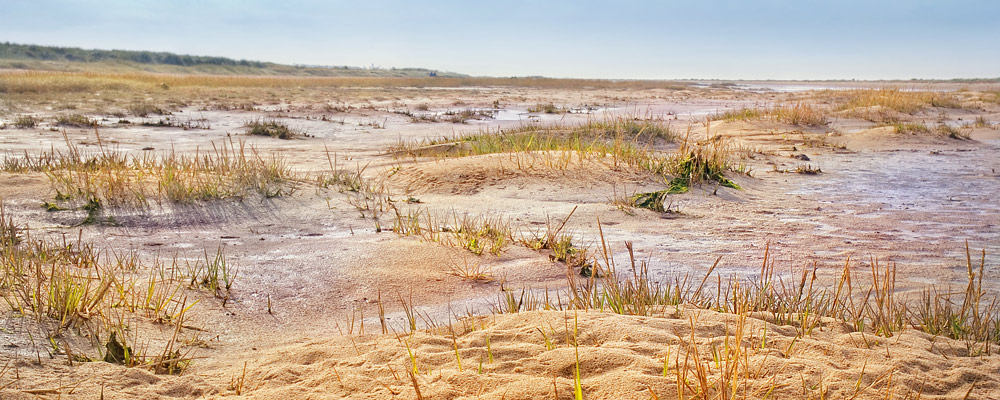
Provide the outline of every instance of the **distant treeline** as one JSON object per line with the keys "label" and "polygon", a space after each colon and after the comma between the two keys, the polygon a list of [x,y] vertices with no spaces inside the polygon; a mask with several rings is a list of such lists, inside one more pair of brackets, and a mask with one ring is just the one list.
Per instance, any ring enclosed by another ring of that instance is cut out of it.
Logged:
{"label": "distant treeline", "polygon": [[238,60],[222,57],[182,55],[168,52],[117,50],[96,50],[66,47],[20,44],[4,42],[0,44],[0,69],[46,70],[50,71],[115,73],[140,72],[186,74],[233,75],[318,76],[363,76],[396,77],[467,77],[467,75],[420,68],[367,68],[344,66],[323,66],[289,65],[260,61]]}
{"label": "distant treeline", "polygon": [[123,61],[144,64],[160,64],[180,66],[212,65],[229,66],[240,66],[260,68],[266,68],[266,63],[256,61],[238,60],[222,57],[181,55],[167,52],[135,51],[121,50],[92,50],[77,48],[17,44],[8,42],[0,43],[0,58],[13,59],[29,59],[36,60],[82,62]]}

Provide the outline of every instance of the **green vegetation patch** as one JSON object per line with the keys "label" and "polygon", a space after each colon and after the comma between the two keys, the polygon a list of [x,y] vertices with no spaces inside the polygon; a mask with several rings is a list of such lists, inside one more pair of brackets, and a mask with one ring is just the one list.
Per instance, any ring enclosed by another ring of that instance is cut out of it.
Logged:
{"label": "green vegetation patch", "polygon": [[666,212],[665,201],[667,195],[672,194],[671,190],[663,190],[654,192],[642,193],[634,195],[631,199],[635,207],[647,209],[658,212]]}
{"label": "green vegetation patch", "polygon": [[707,154],[700,149],[697,149],[678,161],[675,167],[675,178],[669,182],[670,187],[667,191],[671,194],[678,194],[687,192],[692,184],[696,184],[703,181],[713,181],[722,186],[742,190],[739,185],[725,177],[724,173],[728,168],[726,163],[724,157],[719,156],[717,152],[712,154]]}

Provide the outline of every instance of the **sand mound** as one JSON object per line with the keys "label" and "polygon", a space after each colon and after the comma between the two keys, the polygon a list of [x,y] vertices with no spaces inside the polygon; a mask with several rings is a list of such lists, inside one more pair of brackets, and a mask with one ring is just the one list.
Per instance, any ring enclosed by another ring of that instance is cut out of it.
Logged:
{"label": "sand mound", "polygon": [[[969,356],[967,344],[910,330],[889,339],[850,331],[842,323],[827,318],[811,335],[795,339],[798,328],[749,317],[742,320],[736,315],[683,307],[655,317],[626,316],[596,311],[535,311],[485,317],[454,323],[454,337],[446,327],[413,333],[330,337],[270,348],[247,355],[245,376],[242,359],[230,359],[228,365],[196,366],[181,376],[155,375],[141,368],[126,368],[101,362],[85,363],[70,367],[59,361],[43,359],[43,366],[21,359],[3,368],[0,399],[21,399],[66,395],[73,398],[229,398],[239,387],[242,397],[260,399],[419,398],[409,374],[416,367],[415,381],[422,398],[495,399],[573,398],[574,380],[578,364],[584,399],[624,399],[677,398],[680,387],[684,398],[703,398],[695,393],[707,388],[708,398],[826,398],[835,399],[916,398],[929,399],[992,399],[1000,388],[1000,355]],[[457,345],[461,366],[455,357]]]}
{"label": "sand mound", "polygon": [[931,149],[976,146],[977,142],[973,141],[949,138],[948,136],[935,132],[900,133],[892,126],[883,126],[863,130],[855,133],[845,134],[837,141],[850,150],[856,151],[871,150],[875,151],[890,150],[926,150]]}
{"label": "sand mound", "polygon": [[42,358],[42,365],[21,360],[5,365],[7,361],[0,363],[0,394],[0,399],[9,400],[31,400],[52,398],[119,399],[158,399],[181,398],[203,398],[220,392],[218,385],[210,382],[212,377],[194,375],[174,376],[156,375],[142,368],[125,368],[121,366],[102,362],[77,363],[72,367],[65,364],[65,358],[58,361]]}
{"label": "sand mound", "polygon": [[879,105],[863,106],[844,109],[833,113],[833,116],[840,118],[854,118],[863,119],[871,121],[894,121],[903,120],[908,117],[908,114],[886,107]]}
{"label": "sand mound", "polygon": [[[416,381],[423,398],[572,398],[578,353],[584,398],[677,398],[679,374],[687,399],[699,386],[698,364],[709,387],[709,398],[716,398],[724,386],[750,398],[811,398],[884,398],[890,393],[896,398],[962,398],[972,389],[970,398],[987,398],[1000,388],[1000,356],[965,357],[965,344],[912,331],[888,339],[860,333],[850,333],[838,322],[827,320],[822,330],[795,340],[796,327],[775,325],[759,319],[746,318],[740,350],[736,351],[738,316],[702,310],[684,309],[658,317],[637,317],[598,312],[571,312],[545,311],[487,317],[467,322],[454,343],[446,329],[423,333],[331,338],[272,350],[250,361],[246,378],[247,396],[264,399],[355,398],[416,398],[415,388],[407,372],[414,368],[406,346],[416,359]],[[455,343],[462,358],[460,368],[455,355]],[[729,377],[724,385],[719,379],[726,373]],[[664,377],[664,358],[669,356]]]}
{"label": "sand mound", "polygon": [[649,182],[653,178],[651,174],[621,165],[615,165],[612,159],[588,158],[581,160],[579,155],[569,152],[536,152],[532,153],[492,154],[440,160],[403,168],[389,179],[390,184],[408,193],[475,194],[491,187],[506,188],[522,188],[533,185],[545,185],[553,189],[564,188],[571,191],[581,188],[591,188],[595,185],[606,185]]}

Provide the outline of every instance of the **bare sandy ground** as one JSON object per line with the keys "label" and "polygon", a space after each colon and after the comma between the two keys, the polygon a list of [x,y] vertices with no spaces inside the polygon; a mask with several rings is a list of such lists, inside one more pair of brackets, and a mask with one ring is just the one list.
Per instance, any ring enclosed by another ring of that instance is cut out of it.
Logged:
{"label": "bare sandy ground", "polygon": [[[986,250],[987,273],[995,276],[1000,254],[1000,173],[1000,135],[990,127],[971,130],[972,141],[930,135],[897,134],[857,119],[835,118],[828,127],[806,128],[769,122],[703,122],[706,116],[719,110],[795,99],[800,93],[699,90],[683,91],[640,91],[483,88],[375,101],[376,108],[337,113],[310,104],[274,103],[253,111],[218,111],[187,108],[172,117],[206,119],[212,127],[203,131],[101,123],[102,144],[127,152],[201,152],[222,141],[241,140],[263,152],[280,152],[298,171],[324,171],[329,149],[342,165],[383,176],[397,201],[412,197],[420,203],[398,203],[402,212],[418,211],[449,218],[465,215],[501,217],[522,231],[538,229],[575,211],[565,228],[579,245],[595,250],[602,232],[617,258],[625,258],[624,240],[633,242],[638,258],[648,262],[653,276],[665,282],[686,274],[701,276],[720,255],[719,275],[752,276],[768,246],[782,273],[794,274],[815,264],[824,278],[838,273],[849,256],[860,271],[875,257],[899,266],[899,290],[914,293],[929,284],[961,288],[966,279],[964,245]],[[144,255],[196,259],[221,246],[241,271],[230,300],[224,305],[202,292],[189,295],[199,299],[183,337],[194,345],[192,366],[181,376],[164,376],[102,363],[66,364],[66,356],[38,350],[24,334],[30,324],[13,317],[0,318],[0,398],[129,398],[233,397],[242,376],[241,395],[256,398],[416,398],[405,341],[418,358],[417,384],[425,398],[572,398],[577,353],[586,398],[672,398],[677,395],[676,362],[707,365],[712,380],[722,375],[712,355],[725,342],[728,315],[690,309],[666,312],[662,317],[630,317],[592,311],[578,313],[578,338],[568,341],[574,315],[555,311],[481,317],[475,330],[462,328],[456,336],[440,328],[414,334],[378,334],[377,300],[381,295],[392,331],[406,330],[401,302],[415,304],[423,325],[445,324],[469,313],[487,314],[503,288],[563,289],[566,267],[535,251],[512,245],[498,255],[476,256],[457,248],[377,230],[339,193],[303,187],[292,196],[180,206],[165,205],[141,212],[119,212],[116,225],[73,227],[83,212],[48,213],[38,205],[54,197],[44,174],[0,173],[0,196],[15,219],[48,236],[78,235],[102,248],[135,249]],[[744,388],[751,398],[903,398],[996,398],[1000,365],[998,356],[964,357],[964,343],[910,331],[891,339],[848,332],[829,320],[821,332],[796,340],[793,328],[753,318],[747,324]],[[596,160],[553,170],[538,160],[513,160],[504,155],[445,158],[392,157],[389,148],[401,141],[423,140],[525,124],[570,124],[623,115],[653,115],[671,119],[679,132],[689,128],[694,139],[720,135],[740,145],[751,176],[733,176],[743,190],[706,185],[672,198],[679,214],[664,215],[639,208],[628,214],[610,204],[616,195],[666,189],[663,180]],[[508,112],[502,120],[420,123],[377,107],[440,110],[488,107],[499,98]],[[63,133],[42,128],[0,130],[0,150],[10,155],[65,148]],[[313,136],[289,141],[241,136],[243,121],[271,115]],[[544,101],[565,105],[598,104],[590,114],[529,114],[526,109]],[[68,128],[66,137],[84,150],[96,151],[98,143],[92,130]],[[456,277],[455,266],[479,263],[495,278],[490,282]],[[972,114],[935,110],[912,118],[956,123]],[[365,321],[366,334],[343,336],[352,319]],[[803,164],[822,169],[818,176],[786,172]],[[996,106],[975,113],[997,124],[1000,112]],[[672,350],[666,378],[661,365],[668,349]],[[453,356],[458,343],[462,372]],[[540,331],[552,336],[551,350]],[[995,292],[998,280],[983,284]],[[493,350],[483,352],[488,336]]]}
{"label": "bare sandy ground", "polygon": [[[929,399],[994,398],[998,385],[996,378],[1000,357],[967,357],[964,343],[911,331],[890,339],[854,332],[829,319],[821,331],[797,340],[795,328],[748,317],[739,361],[719,354],[735,345],[732,315],[684,308],[653,317],[623,316],[595,311],[579,312],[538,311],[487,317],[475,321],[476,329],[452,334],[446,330],[401,334],[305,338],[299,343],[263,348],[246,357],[246,372],[241,363],[209,372],[202,368],[181,377],[164,377],[137,369],[123,370],[102,362],[71,366],[30,367],[20,371],[42,387],[56,388],[62,385],[76,387],[73,397],[94,398],[103,386],[105,398],[224,398],[236,395],[219,384],[243,379],[242,395],[259,399],[416,398],[418,388],[423,398],[510,398],[573,398],[575,370],[579,366],[584,398],[675,398],[679,379],[692,381],[685,389],[685,399],[695,393],[695,365],[701,365],[708,379],[714,382],[724,374],[736,374],[732,388],[749,398],[854,398],[917,397]],[[30,394],[6,389],[4,398],[34,398]],[[416,360],[415,386],[408,374],[413,368]]]}

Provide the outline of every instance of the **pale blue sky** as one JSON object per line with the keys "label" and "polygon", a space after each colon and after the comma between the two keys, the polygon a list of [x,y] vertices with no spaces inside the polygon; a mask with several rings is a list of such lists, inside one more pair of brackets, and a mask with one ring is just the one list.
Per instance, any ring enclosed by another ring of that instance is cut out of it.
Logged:
{"label": "pale blue sky", "polygon": [[545,75],[553,77],[682,79],[689,78],[746,79],[886,79],[1000,77],[1000,0],[826,1],[519,1],[497,2],[447,1],[191,0],[98,0],[0,0],[0,41],[106,49],[152,50],[287,63],[394,67],[422,67],[480,75],[503,76]]}

